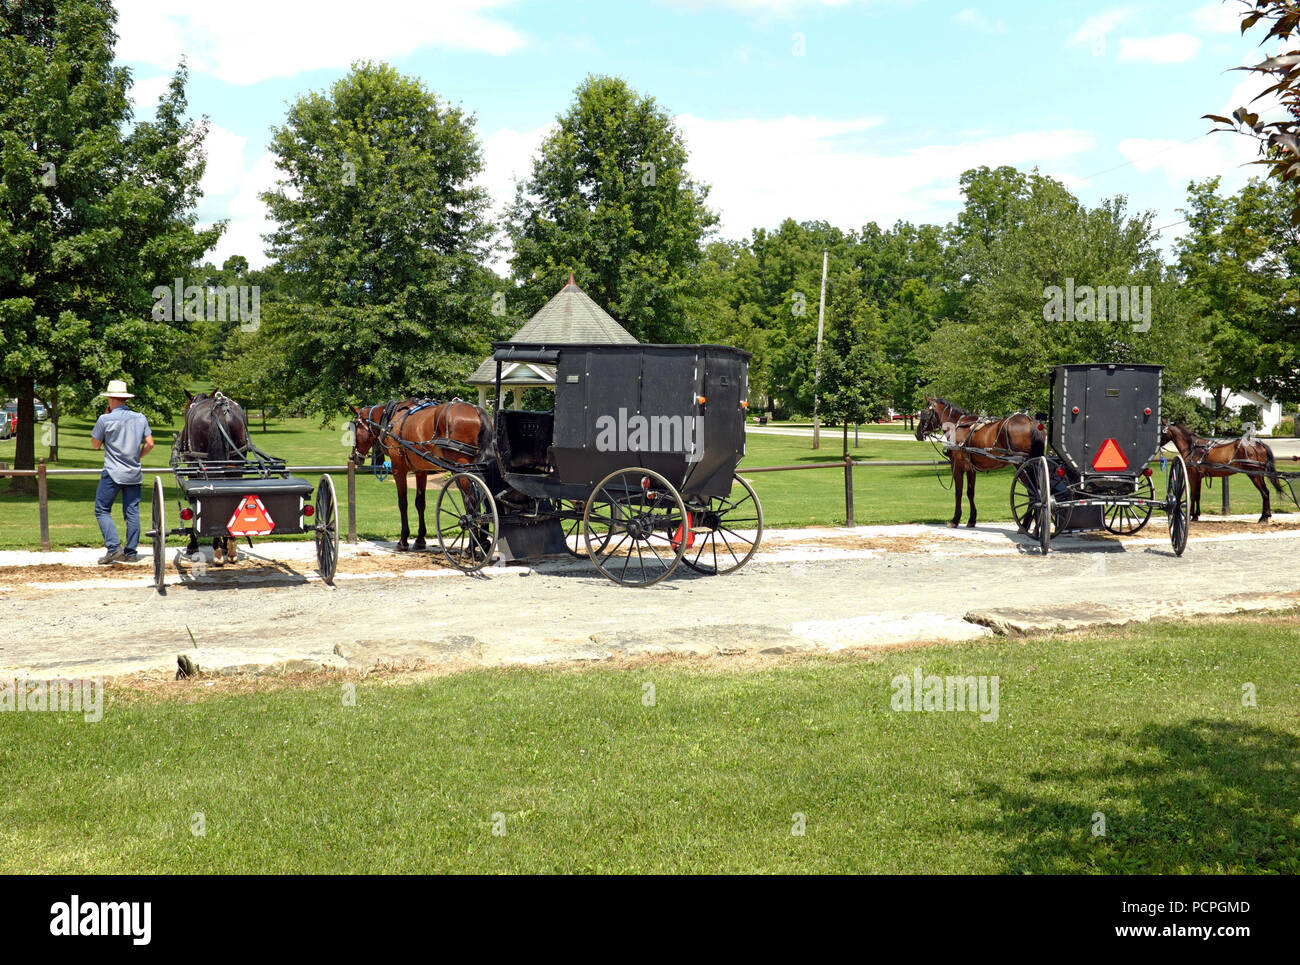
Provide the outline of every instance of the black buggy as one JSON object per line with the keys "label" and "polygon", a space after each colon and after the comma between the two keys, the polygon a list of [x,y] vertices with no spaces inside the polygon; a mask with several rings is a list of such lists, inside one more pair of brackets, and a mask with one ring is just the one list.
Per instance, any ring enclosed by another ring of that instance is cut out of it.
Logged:
{"label": "black buggy", "polygon": [[1181,557],[1187,545],[1190,512],[1187,468],[1181,456],[1170,456],[1164,498],[1156,500],[1148,463],[1161,452],[1161,365],[1084,364],[1056,366],[1050,372],[1051,390],[1047,455],[1026,460],[1018,468],[1011,486],[1011,510],[1020,530],[1038,540],[1043,554],[1049,553],[1051,539],[1060,533],[1105,530],[1121,534],[1137,533],[1148,521],[1153,509],[1160,509],[1167,515],[1172,548]]}
{"label": "black buggy", "polygon": [[231,442],[232,458],[214,459],[202,453],[173,450],[172,468],[181,497],[177,504],[181,526],[167,529],[163,479],[156,476],[153,484],[151,526],[144,535],[152,540],[154,585],[159,593],[165,592],[165,549],[167,536],[184,535],[194,542],[201,539],[250,539],[254,536],[313,534],[319,573],[326,584],[333,584],[339,553],[338,503],[331,476],[323,474],[313,496],[312,484],[289,474],[285,460],[267,454],[250,442],[242,448]]}
{"label": "black buggy", "polygon": [[[664,579],[681,563],[702,574],[731,573],[752,558],[763,533],[762,507],[751,485],[734,472],[745,451],[749,353],[734,348],[710,345],[493,343],[496,375],[493,457],[463,468],[446,479],[438,495],[435,518],[439,544],[449,563],[469,573],[483,568],[499,554],[503,561],[566,554],[588,558],[604,576],[626,586],[650,586]],[[554,411],[519,411],[502,409],[502,369],[513,362],[555,367]]]}

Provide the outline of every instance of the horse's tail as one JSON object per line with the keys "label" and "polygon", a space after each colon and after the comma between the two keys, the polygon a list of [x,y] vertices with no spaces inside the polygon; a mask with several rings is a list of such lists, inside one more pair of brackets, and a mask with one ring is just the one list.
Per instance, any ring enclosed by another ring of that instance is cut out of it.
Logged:
{"label": "horse's tail", "polygon": [[1271,448],[1266,445],[1261,443],[1264,447],[1266,455],[1265,466],[1267,477],[1279,494],[1286,494],[1275,467],[1275,458]]}

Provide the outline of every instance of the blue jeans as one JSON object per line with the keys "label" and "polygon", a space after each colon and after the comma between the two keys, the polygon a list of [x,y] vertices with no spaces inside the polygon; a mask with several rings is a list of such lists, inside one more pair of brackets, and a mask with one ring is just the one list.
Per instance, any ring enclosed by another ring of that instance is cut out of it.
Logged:
{"label": "blue jeans", "polygon": [[104,470],[98,485],[95,501],[95,516],[102,533],[106,549],[112,553],[122,548],[118,538],[118,533],[111,514],[112,505],[120,492],[122,498],[122,507],[126,528],[126,541],[125,552],[130,555],[136,552],[140,536],[139,504],[141,497],[141,484],[120,485],[113,480],[108,472]]}

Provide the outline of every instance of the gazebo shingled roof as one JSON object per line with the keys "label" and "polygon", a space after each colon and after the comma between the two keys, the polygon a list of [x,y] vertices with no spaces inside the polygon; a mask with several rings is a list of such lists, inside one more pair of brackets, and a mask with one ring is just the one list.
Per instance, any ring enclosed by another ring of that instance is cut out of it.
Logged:
{"label": "gazebo shingled roof", "polygon": [[[546,344],[599,343],[636,343],[635,338],[579,288],[570,273],[569,282],[513,335],[510,341]],[[513,386],[549,386],[554,384],[553,374],[547,379],[521,365],[510,374],[503,373],[503,384]],[[468,379],[470,385],[489,386],[495,383],[495,362],[489,356]]]}

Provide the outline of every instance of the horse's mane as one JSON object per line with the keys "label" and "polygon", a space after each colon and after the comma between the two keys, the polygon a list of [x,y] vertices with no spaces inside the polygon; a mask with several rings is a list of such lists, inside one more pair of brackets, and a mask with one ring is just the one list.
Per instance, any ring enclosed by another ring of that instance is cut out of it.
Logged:
{"label": "horse's mane", "polygon": [[936,404],[942,405],[960,416],[968,416],[974,414],[969,411],[940,397],[936,397],[931,401]]}

